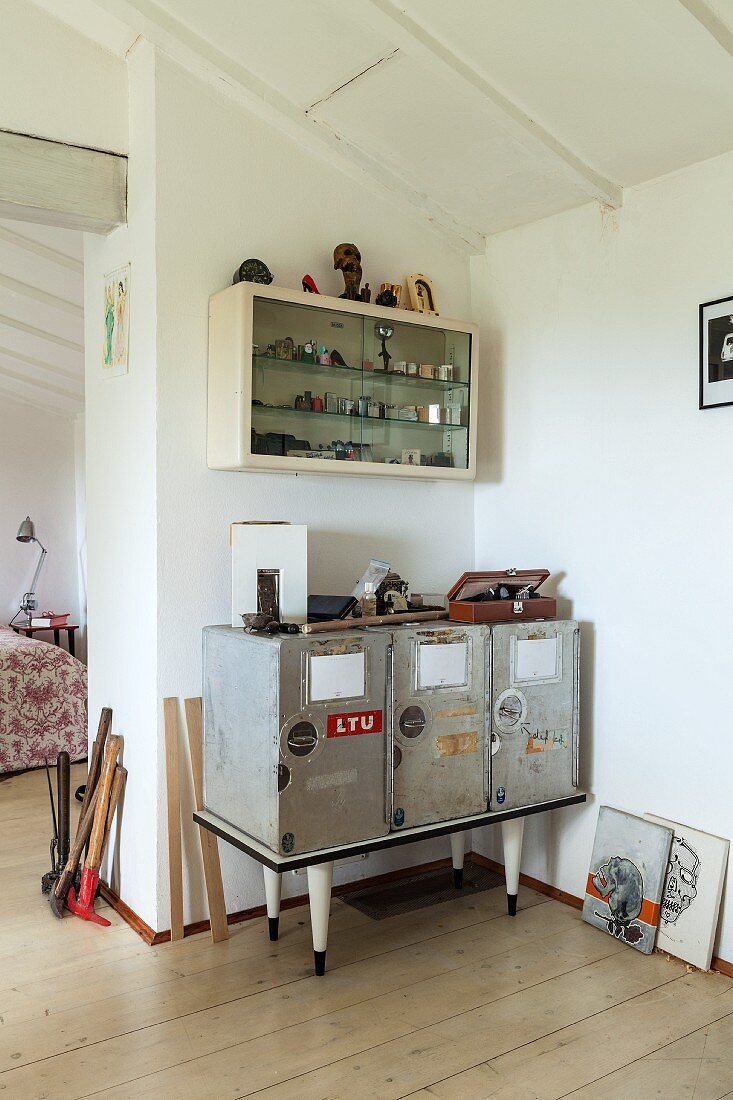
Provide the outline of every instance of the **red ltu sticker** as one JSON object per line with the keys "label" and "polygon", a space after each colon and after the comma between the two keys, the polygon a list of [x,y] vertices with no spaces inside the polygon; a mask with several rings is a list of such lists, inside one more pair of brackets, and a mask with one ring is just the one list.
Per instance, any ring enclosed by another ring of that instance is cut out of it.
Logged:
{"label": "red ltu sticker", "polygon": [[377,710],[327,715],[327,738],[349,736],[382,732],[382,710]]}

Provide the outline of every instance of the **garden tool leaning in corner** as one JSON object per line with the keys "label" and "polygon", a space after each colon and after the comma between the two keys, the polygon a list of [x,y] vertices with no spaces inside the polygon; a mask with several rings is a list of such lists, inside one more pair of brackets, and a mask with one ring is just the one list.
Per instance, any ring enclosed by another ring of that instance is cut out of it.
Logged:
{"label": "garden tool leaning in corner", "polygon": [[[107,824],[109,815],[114,813],[111,796],[117,768],[117,760],[123,739],[116,736],[109,736],[105,747],[104,760],[98,784],[98,792],[89,842],[89,849],[82,869],[79,895],[77,899],[73,886],[70,887],[66,903],[71,912],[82,919],[104,926],[109,926],[111,922],[97,914],[94,909],[94,901],[99,880],[99,873],[105,840],[108,833]],[[116,784],[118,797],[121,786],[121,780]]]}

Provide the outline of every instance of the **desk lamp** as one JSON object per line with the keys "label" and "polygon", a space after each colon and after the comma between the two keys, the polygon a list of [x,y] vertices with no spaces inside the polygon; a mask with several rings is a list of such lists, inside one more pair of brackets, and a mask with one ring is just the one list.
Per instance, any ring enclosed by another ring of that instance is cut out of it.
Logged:
{"label": "desk lamp", "polygon": [[24,594],[19,610],[13,618],[11,625],[20,613],[26,614],[27,626],[31,625],[32,616],[38,605],[35,595],[36,588],[39,577],[47,552],[36,536],[34,522],[27,516],[20,526],[16,537],[18,542],[29,543],[36,542],[40,548],[41,552],[29,591]]}

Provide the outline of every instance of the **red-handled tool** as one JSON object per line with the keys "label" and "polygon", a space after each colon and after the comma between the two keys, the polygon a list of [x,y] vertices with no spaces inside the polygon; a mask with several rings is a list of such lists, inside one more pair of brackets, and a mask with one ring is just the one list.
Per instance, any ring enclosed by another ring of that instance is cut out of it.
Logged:
{"label": "red-handled tool", "polygon": [[72,886],[68,891],[67,905],[71,912],[82,919],[96,923],[102,926],[108,926],[112,923],[94,911],[94,901],[99,880],[99,872],[106,834],[111,794],[122,738],[112,735],[107,738],[102,769],[99,781],[99,787],[88,851],[82,870],[79,894],[78,899]]}

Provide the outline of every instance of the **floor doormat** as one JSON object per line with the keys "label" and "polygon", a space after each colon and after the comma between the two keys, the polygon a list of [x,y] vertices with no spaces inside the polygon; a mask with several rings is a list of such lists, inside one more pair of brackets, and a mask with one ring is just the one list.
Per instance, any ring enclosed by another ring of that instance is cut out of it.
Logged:
{"label": "floor doormat", "polygon": [[454,899],[459,896],[465,897],[504,885],[504,877],[489,869],[471,862],[466,862],[464,867],[463,888],[457,891],[453,886],[452,871],[450,867],[414,875],[387,884],[369,887],[342,895],[340,900],[375,920],[381,920],[435,905]]}

